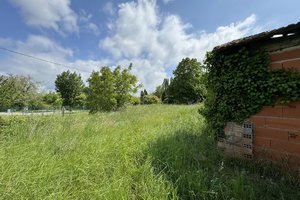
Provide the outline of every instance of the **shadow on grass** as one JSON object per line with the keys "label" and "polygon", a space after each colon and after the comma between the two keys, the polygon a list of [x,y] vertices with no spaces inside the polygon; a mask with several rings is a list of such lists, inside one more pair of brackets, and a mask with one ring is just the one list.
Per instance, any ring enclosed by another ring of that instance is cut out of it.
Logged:
{"label": "shadow on grass", "polygon": [[150,144],[147,151],[152,160],[152,164],[156,173],[164,176],[176,188],[179,199],[299,199],[300,195],[299,185],[272,167],[258,165],[250,161],[246,161],[227,159],[220,156],[217,151],[215,141],[211,134],[203,129],[201,132],[192,129],[190,130],[179,130],[170,136],[163,137]]}

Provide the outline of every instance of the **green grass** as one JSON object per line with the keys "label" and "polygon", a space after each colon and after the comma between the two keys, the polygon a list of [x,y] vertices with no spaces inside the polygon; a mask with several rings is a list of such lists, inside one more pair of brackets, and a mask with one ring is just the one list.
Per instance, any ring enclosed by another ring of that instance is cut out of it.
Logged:
{"label": "green grass", "polygon": [[6,117],[0,129],[0,199],[300,199],[300,189],[299,184],[276,170],[258,166],[250,162],[225,159],[218,155],[213,137],[205,129],[204,120],[197,112],[199,106],[178,106],[155,105],[130,107],[125,111],[92,115],[83,113],[61,116],[50,116]]}

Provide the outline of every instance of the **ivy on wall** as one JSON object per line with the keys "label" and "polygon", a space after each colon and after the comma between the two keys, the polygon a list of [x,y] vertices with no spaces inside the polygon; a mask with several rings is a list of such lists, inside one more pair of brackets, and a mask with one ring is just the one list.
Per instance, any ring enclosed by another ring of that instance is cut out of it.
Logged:
{"label": "ivy on wall", "polygon": [[206,117],[208,125],[216,132],[216,136],[223,136],[223,131],[225,123],[231,121],[242,122],[254,114],[261,110],[263,106],[270,105],[274,105],[277,100],[283,104],[292,101],[300,99],[300,74],[294,71],[276,70],[272,70],[268,67],[270,62],[269,54],[265,51],[261,50],[249,50],[242,48],[235,52],[227,53],[214,51],[207,53],[205,63],[207,71],[206,78],[206,85],[208,93],[204,108],[199,112]]}

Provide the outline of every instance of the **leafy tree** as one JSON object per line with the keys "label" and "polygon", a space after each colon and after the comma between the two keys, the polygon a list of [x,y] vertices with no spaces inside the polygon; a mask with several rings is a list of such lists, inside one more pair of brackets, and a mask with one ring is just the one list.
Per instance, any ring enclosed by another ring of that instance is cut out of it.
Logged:
{"label": "leafy tree", "polygon": [[90,109],[91,113],[94,113],[98,111],[112,111],[117,104],[116,96],[118,95],[115,92],[115,83],[114,85],[115,80],[113,74],[110,69],[109,67],[102,67],[100,71],[98,72],[93,71],[89,79],[88,78],[89,88],[87,102]]}
{"label": "leafy tree", "polygon": [[66,106],[70,106],[72,107],[76,105],[76,100],[77,96],[81,94],[81,92],[83,89],[83,82],[80,75],[75,72],[71,73],[68,69],[68,71],[65,71],[58,75],[55,81],[56,91],[60,93],[63,101],[63,105]]}
{"label": "leafy tree", "polygon": [[117,108],[119,108],[124,107],[127,102],[130,102],[131,94],[132,93],[136,93],[139,86],[137,84],[137,77],[134,75],[130,74],[130,70],[132,69],[132,64],[130,64],[128,68],[129,69],[123,69],[122,71],[120,66],[118,66],[113,72],[113,73],[115,80],[115,88],[117,104]]}
{"label": "leafy tree", "polygon": [[192,103],[201,102],[205,98],[204,75],[204,71],[202,65],[195,59],[185,58],[179,63],[177,67],[173,73],[175,77],[170,82],[169,91],[168,89],[169,94],[170,102],[179,103]]}
{"label": "leafy tree", "polygon": [[49,108],[49,104],[48,106],[43,100],[43,95],[39,93],[36,93],[28,102],[26,106],[31,110],[32,110],[48,109]]}
{"label": "leafy tree", "polygon": [[169,85],[170,87],[169,79],[165,78],[167,79],[164,79],[162,86],[162,93],[161,98],[162,102],[167,103],[169,103]]}
{"label": "leafy tree", "polygon": [[140,95],[140,101],[142,104],[143,100],[143,99],[145,95],[143,90],[141,90]]}
{"label": "leafy tree", "polygon": [[165,78],[162,84],[156,87],[156,89],[154,93],[152,94],[154,95],[161,99],[162,102],[167,103],[169,102],[169,79]]}
{"label": "leafy tree", "polygon": [[161,99],[162,97],[163,90],[162,89],[162,85],[158,85],[160,86],[157,86],[155,90],[152,94],[156,96]]}
{"label": "leafy tree", "polygon": [[85,107],[87,103],[86,104],[87,95],[83,92],[81,93],[79,94],[81,95],[76,96],[75,101],[75,103],[76,107],[80,108],[84,108]]}
{"label": "leafy tree", "polygon": [[137,80],[136,76],[132,75],[130,72],[132,65],[131,65],[126,69],[121,70],[121,67],[117,67],[114,71],[111,71],[109,67],[102,67],[99,72],[93,72],[88,80],[89,84],[88,90],[87,94],[88,94],[87,100],[88,106],[92,113],[99,111],[108,111],[117,110],[123,107],[128,103],[130,103],[131,97],[131,93],[136,92],[139,86],[137,84]]}
{"label": "leafy tree", "polygon": [[140,96],[140,101],[142,105],[144,101],[144,98],[147,94],[148,96],[148,93],[146,89],[145,89],[141,91]]}
{"label": "leafy tree", "polygon": [[53,108],[57,108],[61,107],[62,103],[62,99],[59,93],[54,92],[50,92],[45,94],[44,94],[42,98],[43,102]]}
{"label": "leafy tree", "polygon": [[148,95],[148,93],[146,89],[144,89],[144,95]]}
{"label": "leafy tree", "polygon": [[29,76],[22,76],[10,75],[6,76],[2,75],[0,77],[0,107],[1,109],[14,108],[21,108],[28,105],[31,100],[35,98],[35,96],[37,93],[38,84],[32,80],[33,79]]}

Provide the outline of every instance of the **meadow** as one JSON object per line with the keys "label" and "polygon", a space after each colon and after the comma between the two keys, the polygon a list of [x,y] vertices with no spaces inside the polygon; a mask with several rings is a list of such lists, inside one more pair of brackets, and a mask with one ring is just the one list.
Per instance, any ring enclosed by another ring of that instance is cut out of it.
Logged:
{"label": "meadow", "polygon": [[134,106],[119,112],[100,113],[92,115],[85,113],[68,114],[63,117],[59,115],[39,116],[2,116],[0,126],[0,199],[300,199],[300,184],[294,178],[267,164],[257,164],[251,161],[232,160],[219,155],[215,147],[215,139],[206,128],[204,119],[197,111],[201,105],[182,106],[176,105],[151,105],[147,106]]}

